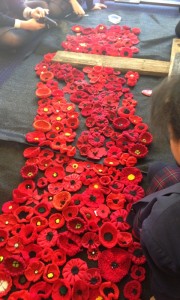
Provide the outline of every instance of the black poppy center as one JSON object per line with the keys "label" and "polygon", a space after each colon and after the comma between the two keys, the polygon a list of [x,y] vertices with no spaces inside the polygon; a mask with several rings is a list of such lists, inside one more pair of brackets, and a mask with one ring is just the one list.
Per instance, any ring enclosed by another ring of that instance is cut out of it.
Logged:
{"label": "black poppy center", "polygon": [[108,232],[104,234],[104,239],[107,241],[112,241],[113,240],[113,236],[112,233]]}
{"label": "black poppy center", "polygon": [[72,274],[75,275],[79,273],[79,268],[76,266],[74,266],[71,270]]}
{"label": "black poppy center", "polygon": [[142,255],[142,250],[140,249],[135,249],[134,252],[133,252],[136,257],[141,257]]}
{"label": "black poppy center", "polygon": [[135,288],[132,290],[132,294],[135,295],[137,294],[137,290]]}
{"label": "black poppy center", "polygon": [[47,241],[51,241],[53,237],[53,233],[52,232],[48,232],[47,236],[46,234],[46,239]]}
{"label": "black poppy center", "polygon": [[89,245],[93,245],[93,243],[94,243],[92,239],[91,238],[88,242]]}
{"label": "black poppy center", "polygon": [[98,278],[97,277],[93,277],[90,279],[90,283],[93,285],[94,285],[98,282]]}
{"label": "black poppy center", "polygon": [[135,272],[137,276],[141,276],[141,271],[140,270],[136,270],[136,272]]}
{"label": "black poppy center", "polygon": [[66,286],[61,286],[59,290],[59,294],[64,296],[65,295],[67,294],[68,290]]}
{"label": "black poppy center", "polygon": [[26,219],[26,217],[27,217],[29,213],[24,211],[21,211],[18,215],[19,219]]}
{"label": "black poppy center", "polygon": [[79,205],[80,204],[80,200],[75,200],[74,203],[75,205]]}
{"label": "black poppy center", "polygon": [[104,289],[104,293],[107,297],[110,293],[111,294],[113,295],[114,294],[114,290],[111,288],[106,288]]}
{"label": "black poppy center", "polygon": [[75,183],[75,180],[72,180],[70,181],[71,185],[75,185],[76,181]]}
{"label": "black poppy center", "polygon": [[90,200],[91,202],[95,202],[96,201],[96,197],[94,195],[90,195]]}
{"label": "black poppy center", "polygon": [[27,281],[25,276],[23,275],[22,274],[19,278],[19,283],[21,284],[25,284]]}
{"label": "black poppy center", "polygon": [[123,218],[119,216],[117,219],[118,222],[123,222]]}
{"label": "black poppy center", "polygon": [[119,267],[118,263],[116,262],[112,262],[111,265],[112,269],[115,269]]}
{"label": "black poppy center", "polygon": [[30,258],[32,258],[36,257],[36,252],[34,251],[30,251],[29,254]]}
{"label": "black poppy center", "polygon": [[130,191],[130,193],[132,196],[136,196],[137,192],[136,194],[136,191]]}
{"label": "black poppy center", "polygon": [[44,213],[46,211],[45,207],[39,207],[38,210],[39,213]]}
{"label": "black poppy center", "polygon": [[3,242],[4,241],[4,237],[1,236],[0,238],[0,242]]}

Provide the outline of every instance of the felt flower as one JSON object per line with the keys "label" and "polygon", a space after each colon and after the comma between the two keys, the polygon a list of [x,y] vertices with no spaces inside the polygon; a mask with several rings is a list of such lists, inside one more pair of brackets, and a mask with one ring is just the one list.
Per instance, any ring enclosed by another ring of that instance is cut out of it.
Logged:
{"label": "felt flower", "polygon": [[53,207],[57,209],[58,211],[62,211],[63,209],[64,208],[68,206],[71,201],[71,193],[70,195],[69,191],[63,191],[61,192],[60,192],[54,195],[53,200]]}
{"label": "felt flower", "polygon": [[44,269],[44,265],[43,262],[36,260],[38,261],[33,261],[31,262],[30,260],[30,262],[25,270],[24,274],[27,279],[28,280],[34,282],[38,281],[41,277],[43,273]]}
{"label": "felt flower", "polygon": [[56,245],[57,237],[58,239],[58,234],[56,230],[49,228],[42,230],[39,234],[37,238],[37,244],[41,246],[42,247],[48,247],[46,246],[52,247]]}
{"label": "felt flower", "polygon": [[66,225],[69,231],[70,231],[76,234],[80,234],[84,232],[85,231],[87,226],[86,227],[86,223],[82,218],[78,217],[76,217],[69,219],[66,223]]}
{"label": "felt flower", "polygon": [[8,298],[8,300],[21,299],[26,300],[30,300],[31,298],[30,294],[29,292],[25,290],[20,290],[22,291],[18,291],[12,292]]}
{"label": "felt flower", "polygon": [[80,251],[81,245],[81,238],[77,235],[73,233],[66,231],[67,232],[60,233],[57,241],[57,246],[61,249],[65,251],[67,255],[71,256],[71,257],[75,255]]}
{"label": "felt flower", "polygon": [[87,283],[83,280],[77,280],[76,282],[75,280],[72,290],[72,300],[88,300],[89,298],[89,287]]}
{"label": "felt flower", "polygon": [[99,249],[100,248],[95,248],[91,250],[90,249],[87,251],[87,255],[89,260],[98,261],[100,253],[101,253]]}
{"label": "felt flower", "polygon": [[146,272],[144,267],[137,265],[133,265],[131,268],[131,272],[130,274],[132,278],[132,279],[137,280],[141,282],[145,279],[145,274]]}
{"label": "felt flower", "polygon": [[112,248],[117,244],[118,236],[118,232],[116,228],[113,224],[109,222],[104,222],[99,231],[99,240],[102,245],[107,248]]}
{"label": "felt flower", "polygon": [[103,194],[100,190],[90,189],[91,188],[87,189],[82,193],[84,200],[84,201],[88,207],[98,207],[99,205],[104,203],[104,198]]}
{"label": "felt flower", "polygon": [[139,169],[134,167],[126,167],[122,169],[121,176],[121,183],[125,183],[123,184],[127,185],[131,183],[132,184],[138,184],[142,179],[142,175]]}
{"label": "felt flower", "polygon": [[12,236],[10,237],[9,237],[7,241],[6,246],[7,251],[14,253],[12,254],[17,254],[19,253],[23,250],[24,246],[22,239],[18,236]]}
{"label": "felt flower", "polygon": [[13,201],[9,201],[5,202],[2,206],[2,212],[5,214],[11,214],[19,205]]}
{"label": "felt flower", "polygon": [[82,184],[81,180],[80,179],[80,175],[78,174],[70,174],[72,175],[68,175],[64,177],[63,182],[64,189],[70,192],[74,192],[79,190],[81,188]]}
{"label": "felt flower", "polygon": [[65,264],[66,260],[66,255],[65,251],[61,249],[58,249],[54,251],[53,252],[52,262],[59,266],[61,266]]}
{"label": "felt flower", "polygon": [[111,213],[110,218],[111,222],[121,231],[124,231],[129,230],[130,226],[126,221],[127,217],[127,213],[128,214],[126,210],[121,208]]}
{"label": "felt flower", "polygon": [[121,231],[123,232],[119,232],[118,239],[118,245],[123,248],[126,247],[124,248],[131,246],[133,242],[133,238],[131,233],[129,232]]}
{"label": "felt flower", "polygon": [[20,223],[28,223],[33,215],[34,213],[34,209],[32,207],[26,206],[19,206],[14,212],[14,216],[15,216],[19,224]]}
{"label": "felt flower", "polygon": [[20,275],[14,277],[13,279],[13,283],[17,290],[28,290],[28,289],[30,285],[30,281],[28,281],[24,274],[20,274]]}
{"label": "felt flower", "polygon": [[2,247],[7,243],[8,235],[9,237],[8,231],[7,231],[4,229],[0,229],[0,247]]}
{"label": "felt flower", "polygon": [[44,269],[43,276],[44,281],[49,282],[47,283],[52,283],[56,281],[60,276],[60,272],[59,268],[56,264],[52,263],[51,264],[47,264]]}
{"label": "felt flower", "polygon": [[25,224],[24,226],[23,224],[20,230],[19,235],[24,245],[30,244],[31,243],[35,241],[37,237],[37,233],[34,226],[32,225],[34,224]]}
{"label": "felt flower", "polygon": [[100,274],[100,270],[97,268],[89,268],[86,273],[85,276],[85,281],[89,284],[87,285],[91,288],[89,289],[95,289],[99,287],[102,281],[101,275]]}
{"label": "felt flower", "polygon": [[142,144],[138,143],[136,143],[136,144],[130,147],[129,149],[129,153],[134,156],[138,158],[142,158],[146,156],[148,152],[148,150],[146,146]]}
{"label": "felt flower", "polygon": [[83,162],[78,162],[74,160],[71,160],[68,164],[66,168],[66,171],[72,173],[76,173],[81,174],[84,170]]}
{"label": "felt flower", "polygon": [[127,298],[129,300],[139,300],[142,292],[142,287],[140,282],[136,280],[130,280],[132,281],[128,281],[125,285],[124,290],[123,288],[123,293],[126,299]]}
{"label": "felt flower", "polygon": [[34,225],[35,228],[37,232],[41,232],[40,231],[48,226],[48,221],[45,217],[39,216],[35,216],[31,218],[30,222],[33,226]]}
{"label": "felt flower", "polygon": [[86,272],[88,268],[86,262],[79,258],[76,258],[69,260],[64,267],[62,271],[62,274],[65,279],[69,281],[71,285],[75,285],[73,284],[78,280],[83,280]]}
{"label": "felt flower", "polygon": [[88,169],[86,170],[82,173],[80,178],[83,183],[83,185],[89,185],[94,182],[98,179],[97,175],[94,170]]}
{"label": "felt flower", "polygon": [[124,207],[125,202],[125,198],[124,194],[120,193],[111,193],[107,196],[106,201],[106,203],[109,208],[113,210],[116,210]]}
{"label": "felt flower", "polygon": [[98,264],[98,268],[99,266],[101,276],[106,280],[114,283],[119,282],[126,276],[129,270],[131,263],[131,259],[130,254],[126,251],[116,247],[114,247],[114,248],[102,251],[100,255],[99,254]]}
{"label": "felt flower", "polygon": [[143,188],[142,187],[137,185],[138,184],[130,184],[124,188],[123,193],[124,194],[127,201],[131,203],[133,203],[141,199],[145,196],[145,192]]}
{"label": "felt flower", "polygon": [[65,173],[63,167],[59,166],[61,167],[48,167],[45,171],[45,173],[44,173],[50,183],[56,182],[63,179],[65,175]]}
{"label": "felt flower", "polygon": [[4,267],[8,274],[10,274],[12,276],[16,276],[20,274],[23,274],[26,267],[26,265],[24,259],[18,255],[11,255],[10,257],[6,257],[4,260]]}
{"label": "felt flower", "polygon": [[61,299],[68,300],[72,298],[72,293],[70,283],[69,284],[68,280],[64,279],[60,279],[56,280],[53,284],[52,289],[52,299],[54,300]]}
{"label": "felt flower", "polygon": [[99,247],[100,243],[99,238],[97,234],[93,232],[86,232],[83,236],[81,240],[82,245],[84,248],[93,249]]}
{"label": "felt flower", "polygon": [[58,229],[63,227],[65,223],[65,220],[63,215],[59,213],[53,213],[55,214],[51,214],[49,218],[49,227],[53,229]]}
{"label": "felt flower", "polygon": [[[38,281],[38,282],[34,284],[30,287],[29,291],[31,298],[27,300],[29,300],[35,298],[35,299],[37,298],[44,299],[48,299],[50,297],[52,289],[50,284],[48,282],[44,281]],[[24,298],[22,299],[24,300]]]}
{"label": "felt flower", "polygon": [[153,137],[151,133],[149,132],[143,132],[139,135],[139,139],[142,144],[147,145],[151,144],[153,140]]}
{"label": "felt flower", "polygon": [[109,281],[105,282],[103,282],[100,286],[99,290],[100,292],[101,297],[102,295],[102,299],[101,298],[98,300],[106,299],[112,299],[117,300],[119,297],[119,290],[118,286],[114,283]]}

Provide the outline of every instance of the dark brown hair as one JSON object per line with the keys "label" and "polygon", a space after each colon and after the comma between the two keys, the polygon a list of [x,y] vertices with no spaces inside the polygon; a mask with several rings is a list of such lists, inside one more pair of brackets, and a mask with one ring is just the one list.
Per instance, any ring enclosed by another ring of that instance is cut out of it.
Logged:
{"label": "dark brown hair", "polygon": [[153,91],[151,99],[151,113],[150,117],[151,121],[151,128],[155,136],[159,138],[168,136],[168,126],[171,126],[173,133],[173,138],[177,140],[180,139],[180,75],[175,75],[177,76],[173,76],[165,78],[157,88]]}

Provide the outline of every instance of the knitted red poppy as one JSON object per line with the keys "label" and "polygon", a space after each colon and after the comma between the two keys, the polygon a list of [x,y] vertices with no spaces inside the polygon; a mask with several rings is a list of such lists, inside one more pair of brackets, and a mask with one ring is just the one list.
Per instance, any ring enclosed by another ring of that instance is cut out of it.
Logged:
{"label": "knitted red poppy", "polygon": [[47,264],[44,269],[43,276],[43,278],[46,282],[51,283],[56,281],[60,276],[60,271],[58,266],[54,263],[50,264]]}
{"label": "knitted red poppy", "polygon": [[49,218],[49,227],[53,229],[58,229],[63,227],[65,223],[65,221],[64,216],[63,216],[59,213],[54,213],[56,214],[51,214]]}
{"label": "knitted red poppy", "polygon": [[59,236],[57,242],[57,246],[61,249],[65,251],[67,255],[71,256],[71,257],[75,255],[80,251],[81,243],[81,238],[77,235],[67,231],[64,232],[59,234]]}
{"label": "knitted red poppy", "polygon": [[10,297],[9,295],[8,300],[21,299],[26,300],[30,300],[31,298],[30,293],[26,290],[22,290],[20,291],[16,291],[10,294]]}
{"label": "knitted red poppy", "polygon": [[99,287],[102,281],[101,275],[100,274],[100,270],[97,268],[91,268],[89,269],[88,269],[85,275],[85,279],[88,284],[91,290],[92,288],[93,290]]}
{"label": "knitted red poppy", "polygon": [[119,297],[119,290],[118,286],[114,283],[109,281],[105,282],[104,282],[100,285],[99,292],[100,290],[100,295],[105,299],[109,300],[112,299],[117,300]]}
{"label": "knitted red poppy", "polygon": [[127,201],[131,203],[133,203],[141,199],[145,196],[145,192],[143,188],[141,186],[134,184],[130,184],[124,188],[123,192]]}
{"label": "knitted red poppy", "polygon": [[[47,299],[49,298],[51,294],[52,288],[51,284],[50,284],[45,281],[40,281],[34,284],[30,287],[29,291],[31,298],[27,300],[29,300],[34,298]],[[24,298],[22,299],[24,300]]]}
{"label": "knitted red poppy", "polygon": [[101,227],[99,231],[99,239],[102,245],[107,248],[112,248],[117,244],[118,236],[118,232],[116,228],[113,224],[109,222],[105,222]]}
{"label": "knitted red poppy", "polygon": [[34,282],[38,281],[41,277],[44,271],[44,266],[43,262],[36,260],[37,261],[33,261],[31,262],[30,260],[30,262],[25,270],[24,275],[26,276],[27,280]]}
{"label": "knitted red poppy", "polygon": [[72,295],[70,283],[69,284],[68,280],[64,279],[58,279],[57,281],[53,283],[52,290],[52,299],[54,300],[61,299],[68,300],[72,298]]}
{"label": "knitted red poppy", "polygon": [[145,275],[146,271],[144,267],[137,265],[133,265],[131,268],[131,272],[130,274],[132,278],[133,279],[137,280],[141,282],[145,279]]}
{"label": "knitted red poppy", "polygon": [[56,242],[58,238],[58,232],[56,230],[49,228],[42,230],[39,234],[37,238],[37,244],[41,246],[42,247],[48,247],[46,246],[52,247],[56,245]]}
{"label": "knitted red poppy", "polygon": [[86,272],[88,268],[86,262],[79,258],[74,258],[76,259],[72,259],[67,262],[62,271],[62,274],[65,279],[69,281],[72,285],[78,280],[83,280]]}
{"label": "knitted red poppy", "polygon": [[10,275],[5,272],[5,270],[1,269],[0,272],[0,278],[1,286],[0,293],[0,297],[3,297],[8,294],[8,293],[11,289],[12,285],[12,280]]}
{"label": "knitted red poppy", "polygon": [[77,280],[76,282],[75,280],[72,290],[72,300],[85,300],[89,299],[89,285],[83,280]]}
{"label": "knitted red poppy", "polygon": [[81,240],[82,245],[84,248],[88,248],[89,250],[92,249],[96,248],[100,245],[99,238],[97,234],[93,232],[86,232],[83,236]]}
{"label": "knitted red poppy", "polygon": [[129,300],[139,300],[142,290],[142,287],[140,282],[136,280],[132,280],[126,283],[123,291],[125,298],[127,298]]}
{"label": "knitted red poppy", "polygon": [[26,265],[24,259],[18,255],[11,255],[11,257],[6,257],[4,260],[4,264],[3,262],[4,267],[7,272],[8,273],[12,276],[16,276],[20,274],[23,274],[26,267]]}

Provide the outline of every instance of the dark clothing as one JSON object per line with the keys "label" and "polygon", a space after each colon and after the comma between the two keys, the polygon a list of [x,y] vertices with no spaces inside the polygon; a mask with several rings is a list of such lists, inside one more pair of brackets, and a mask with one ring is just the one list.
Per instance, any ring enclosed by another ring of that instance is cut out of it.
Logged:
{"label": "dark clothing", "polygon": [[15,21],[14,15],[15,16],[20,17],[22,20],[23,16],[23,12],[26,6],[22,0],[1,0],[0,3],[0,27],[14,27]]}
{"label": "dark clothing", "polygon": [[152,291],[156,300],[180,300],[180,219],[180,183],[176,183],[176,184],[154,193],[147,196],[133,205],[127,220],[133,227],[134,232],[137,238],[139,238],[149,266],[152,274]]}
{"label": "dark clothing", "polygon": [[175,31],[175,32],[178,38],[180,38],[180,20],[176,26]]}

